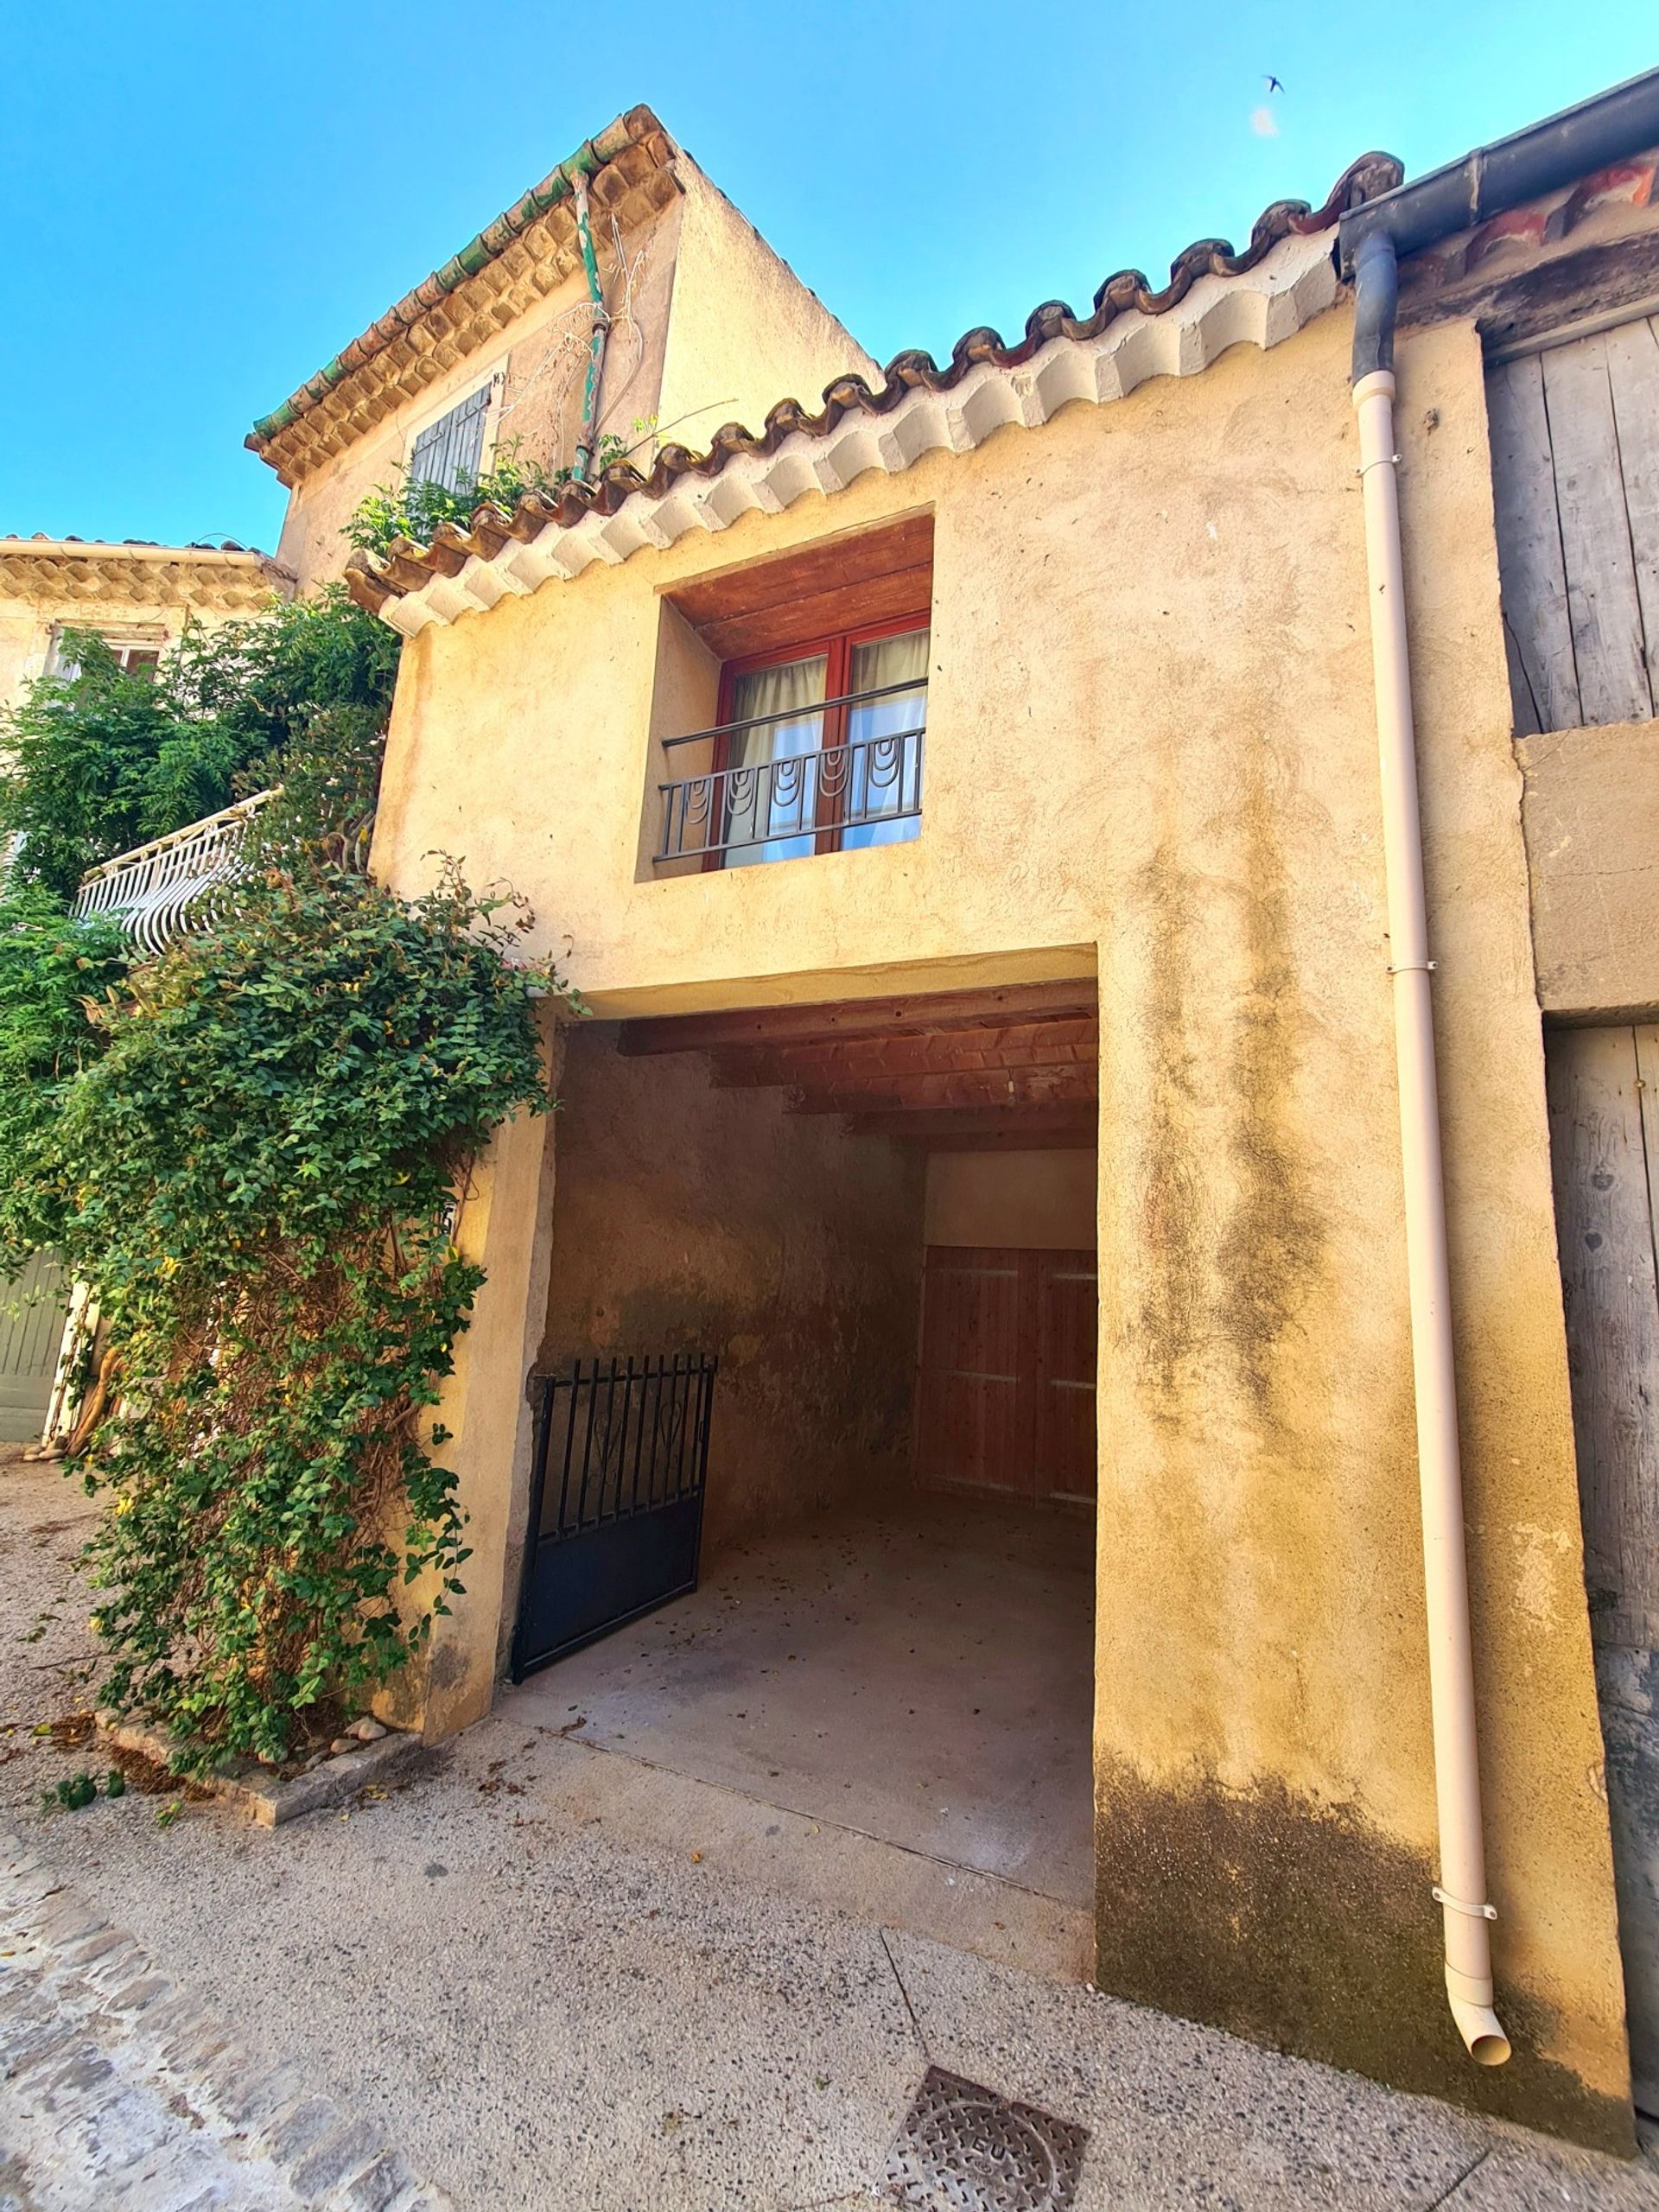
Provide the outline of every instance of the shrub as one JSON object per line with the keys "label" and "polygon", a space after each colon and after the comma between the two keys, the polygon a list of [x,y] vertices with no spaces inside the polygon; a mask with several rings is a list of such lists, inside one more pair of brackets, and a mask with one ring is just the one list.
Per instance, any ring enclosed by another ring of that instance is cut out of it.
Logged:
{"label": "shrub", "polygon": [[[512,931],[451,877],[430,897],[406,904],[356,874],[324,869],[250,886],[209,934],[180,940],[101,1013],[105,1049],[61,1093],[42,1179],[61,1197],[54,1240],[96,1296],[109,1333],[101,1383],[108,1400],[81,1471],[110,1505],[90,1549],[101,1596],[95,1623],[114,1654],[105,1698],[167,1722],[204,1758],[234,1751],[282,1760],[312,1708],[355,1708],[408,1657],[455,1591],[465,1550],[452,1476],[429,1456],[442,1437],[429,1418],[482,1276],[450,1241],[449,1211],[472,1157],[505,1116],[547,1106],[526,972],[503,962]],[[396,1593],[425,1575],[432,1602],[404,1618]]]}
{"label": "shrub", "polygon": [[270,614],[207,629],[193,626],[153,671],[125,671],[96,632],[67,632],[65,645],[77,673],[39,679],[0,724],[0,751],[10,757],[0,786],[0,838],[22,837],[13,875],[70,900],[86,871],[126,849],[183,827],[279,777],[292,747],[316,743],[320,729],[343,716],[378,735],[389,710],[399,646],[396,635],[334,587],[309,601],[274,604]]}
{"label": "shrub", "polygon": [[[488,503],[509,512],[529,493],[552,493],[570,481],[573,471],[567,466],[550,470],[522,454],[521,441],[516,438],[499,446],[489,468],[479,475],[465,477],[454,488],[428,480],[410,480],[405,471],[390,483],[373,487],[343,527],[342,534],[354,549],[384,558],[399,537],[421,544],[429,543],[440,524],[448,522],[466,529],[478,508]],[[607,433],[599,438],[594,464],[595,474],[626,459],[630,448],[621,437]]]}

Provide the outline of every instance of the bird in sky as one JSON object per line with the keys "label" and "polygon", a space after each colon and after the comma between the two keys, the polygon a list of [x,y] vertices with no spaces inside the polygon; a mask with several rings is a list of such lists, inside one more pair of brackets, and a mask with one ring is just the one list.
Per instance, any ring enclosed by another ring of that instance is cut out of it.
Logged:
{"label": "bird in sky", "polygon": [[1264,74],[1264,81],[1270,95],[1274,93],[1282,93],[1284,90],[1281,81],[1275,75],[1269,73]]}

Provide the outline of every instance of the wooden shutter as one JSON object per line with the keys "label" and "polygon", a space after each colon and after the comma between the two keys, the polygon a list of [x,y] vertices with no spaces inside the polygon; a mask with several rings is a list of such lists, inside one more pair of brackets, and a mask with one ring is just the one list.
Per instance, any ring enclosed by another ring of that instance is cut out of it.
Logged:
{"label": "wooden shutter", "polygon": [[1638,320],[1495,365],[1486,376],[1496,523],[1516,733],[1521,734],[1650,719],[1659,701],[1659,318]]}
{"label": "wooden shutter", "polygon": [[485,426],[493,388],[487,384],[417,435],[410,454],[407,475],[410,482],[432,482],[454,492],[477,480],[480,467]]}

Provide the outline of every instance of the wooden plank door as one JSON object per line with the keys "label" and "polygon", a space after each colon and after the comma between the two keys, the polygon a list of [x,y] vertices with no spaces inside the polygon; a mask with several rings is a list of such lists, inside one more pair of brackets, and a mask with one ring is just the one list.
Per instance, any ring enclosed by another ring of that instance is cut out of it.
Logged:
{"label": "wooden plank door", "polygon": [[0,1441],[27,1442],[39,1439],[52,1392],[65,1320],[67,1287],[59,1262],[51,1255],[35,1255],[17,1276],[0,1282]]}
{"label": "wooden plank door", "polygon": [[918,1408],[918,1465],[924,1483],[1031,1500],[1088,1502],[1096,1490],[1095,1372],[1097,1288],[1094,1254],[1003,1248],[929,1247],[925,1257]]}
{"label": "wooden plank door", "polygon": [[1486,381],[1503,608],[1517,734],[1650,719],[1659,708],[1659,317],[1636,317],[1623,325],[1493,365]]}
{"label": "wooden plank door", "polygon": [[918,1421],[918,1455],[924,1480],[1015,1495],[1029,1491],[1034,1363],[1023,1341],[1028,1332],[1033,1254],[995,1248],[928,1248],[925,1274]]}
{"label": "wooden plank door", "polygon": [[1034,1255],[1037,1293],[1035,1485],[1039,1497],[1086,1503],[1094,1501],[1097,1489],[1096,1402],[1098,1296],[1096,1262],[1094,1251],[1045,1251]]}
{"label": "wooden plank door", "polygon": [[1636,2097],[1641,2109],[1659,2113],[1659,1265],[1656,1262],[1655,1186],[1659,1170],[1659,1028],[1623,1026],[1554,1032],[1547,1041],[1552,1154],[1592,1635],[1595,1645]]}

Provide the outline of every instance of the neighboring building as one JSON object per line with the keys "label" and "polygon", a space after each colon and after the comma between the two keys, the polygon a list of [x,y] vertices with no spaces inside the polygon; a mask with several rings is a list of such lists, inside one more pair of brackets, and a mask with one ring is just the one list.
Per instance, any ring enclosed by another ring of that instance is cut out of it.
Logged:
{"label": "neighboring building", "polygon": [[[128,669],[153,668],[191,622],[207,626],[257,613],[292,588],[292,579],[265,555],[231,544],[175,547],[138,543],[109,543],[40,537],[0,538],[0,710],[18,704],[29,683],[44,676],[73,674],[66,632],[96,631]],[[51,1256],[41,1255],[16,1282],[0,1282],[0,1441],[33,1441],[41,1434],[57,1370],[65,1311],[60,1272]],[[0,735],[0,774],[4,772],[3,738]]]}
{"label": "neighboring building", "polygon": [[178,547],[136,543],[115,544],[37,537],[0,537],[0,708],[16,703],[29,681],[67,670],[62,639],[67,630],[99,632],[126,666],[153,666],[192,621],[207,626],[257,613],[293,588],[293,578],[264,554],[231,544]]}

